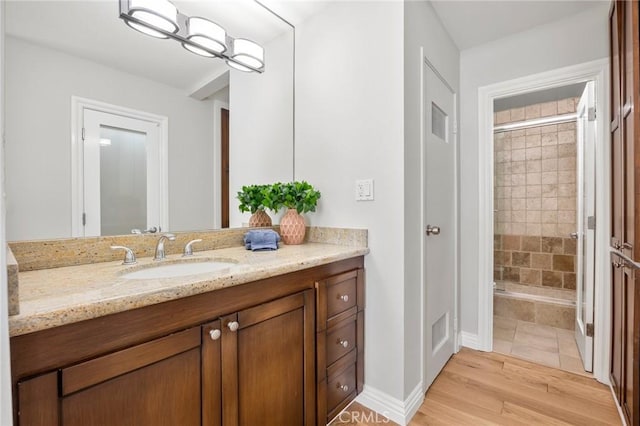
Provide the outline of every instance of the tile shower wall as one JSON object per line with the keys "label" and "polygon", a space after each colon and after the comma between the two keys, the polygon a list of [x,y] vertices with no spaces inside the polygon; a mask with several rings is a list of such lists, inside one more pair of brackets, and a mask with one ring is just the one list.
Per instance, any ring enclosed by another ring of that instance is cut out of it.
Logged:
{"label": "tile shower wall", "polygon": [[[574,240],[567,237],[576,230],[576,122],[571,122],[504,132],[494,133],[494,194],[495,258],[494,271],[495,279],[536,286],[544,286],[567,289],[575,289],[576,246]],[[503,124],[575,112],[578,98],[569,98],[558,101],[539,104],[497,112],[494,117],[495,124]]]}

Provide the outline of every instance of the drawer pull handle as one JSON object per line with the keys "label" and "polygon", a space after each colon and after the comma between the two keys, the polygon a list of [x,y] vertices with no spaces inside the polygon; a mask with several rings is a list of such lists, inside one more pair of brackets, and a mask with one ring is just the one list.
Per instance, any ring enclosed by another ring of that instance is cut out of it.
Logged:
{"label": "drawer pull handle", "polygon": [[342,347],[346,348],[350,345],[349,344],[348,340],[337,339],[337,344],[342,346]]}
{"label": "drawer pull handle", "polygon": [[236,321],[231,321],[233,322],[229,322],[227,326],[228,326],[229,330],[233,332],[237,331],[239,327],[239,323]]}
{"label": "drawer pull handle", "polygon": [[339,299],[344,302],[348,302],[349,300],[349,296],[347,295],[339,295],[338,298]]}
{"label": "drawer pull handle", "polygon": [[216,340],[220,338],[221,334],[221,331],[218,329],[214,329],[209,332],[210,337],[212,340]]}
{"label": "drawer pull handle", "polygon": [[344,392],[348,392],[349,390],[349,386],[347,385],[341,385],[339,382],[336,387]]}

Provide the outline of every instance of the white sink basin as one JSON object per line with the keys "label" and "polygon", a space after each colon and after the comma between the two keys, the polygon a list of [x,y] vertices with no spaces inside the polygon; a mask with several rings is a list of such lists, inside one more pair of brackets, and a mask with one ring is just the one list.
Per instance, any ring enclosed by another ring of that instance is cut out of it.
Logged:
{"label": "white sink basin", "polygon": [[206,261],[204,262],[198,262],[178,263],[154,266],[124,274],[122,277],[126,279],[148,279],[171,278],[208,273],[212,273],[233,267],[236,264],[232,263],[219,261]]}

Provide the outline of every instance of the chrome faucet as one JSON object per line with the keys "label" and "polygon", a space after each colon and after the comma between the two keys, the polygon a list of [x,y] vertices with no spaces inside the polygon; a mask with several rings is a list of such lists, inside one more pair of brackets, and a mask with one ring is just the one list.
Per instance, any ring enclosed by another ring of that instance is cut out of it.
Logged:
{"label": "chrome faucet", "polygon": [[193,256],[193,250],[192,245],[195,243],[201,242],[204,240],[200,239],[196,239],[191,241],[190,241],[185,245],[183,253],[183,257],[186,257]]}
{"label": "chrome faucet", "polygon": [[125,255],[124,260],[122,264],[125,265],[129,265],[136,264],[137,262],[135,254],[130,248],[122,246],[114,246],[116,245],[110,247],[112,248],[110,249],[115,250],[120,249],[125,250]]}
{"label": "chrome faucet", "polygon": [[173,234],[165,234],[160,237],[157,244],[155,252],[154,260],[156,261],[160,261],[164,259],[165,259],[165,253],[164,244],[166,240],[173,241],[176,239],[175,235]]}

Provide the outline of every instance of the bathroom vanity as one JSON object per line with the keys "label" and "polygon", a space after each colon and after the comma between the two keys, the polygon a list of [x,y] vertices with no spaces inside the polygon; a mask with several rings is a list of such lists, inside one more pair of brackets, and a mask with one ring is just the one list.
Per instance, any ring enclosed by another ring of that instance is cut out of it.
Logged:
{"label": "bathroom vanity", "polygon": [[[11,318],[11,353],[14,390],[14,414],[18,425],[93,425],[102,424],[171,425],[299,425],[326,424],[362,390],[364,365],[364,258],[367,248],[312,243],[299,246],[285,246],[276,252],[252,253],[239,246],[197,253],[201,259],[224,259],[238,266],[211,274],[148,280],[125,280],[122,270],[132,270],[116,261],[33,271],[21,273],[21,314]],[[135,269],[154,267],[149,259],[142,259]],[[168,257],[169,262],[182,262],[178,255]],[[34,290],[38,280],[43,280],[40,293]],[[87,295],[81,292],[83,280],[87,283]],[[63,297],[56,297],[56,286]]]}

